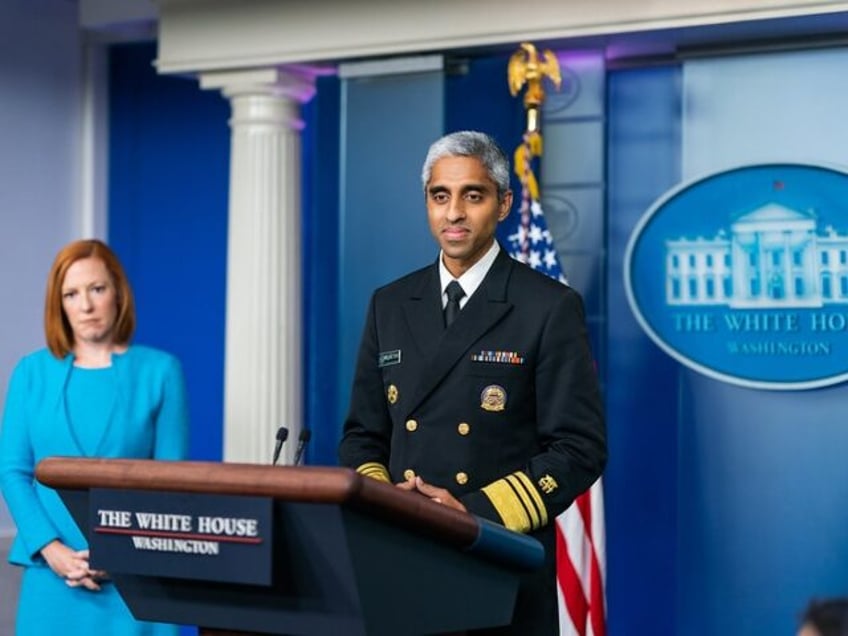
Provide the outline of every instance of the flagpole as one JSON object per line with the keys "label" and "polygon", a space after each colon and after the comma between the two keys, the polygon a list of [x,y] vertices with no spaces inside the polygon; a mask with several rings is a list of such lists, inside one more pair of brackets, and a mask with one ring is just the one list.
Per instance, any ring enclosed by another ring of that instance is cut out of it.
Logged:
{"label": "flagpole", "polygon": [[510,58],[508,65],[508,82],[511,95],[516,96],[526,84],[523,101],[526,115],[526,127],[522,142],[514,151],[514,170],[522,185],[520,218],[520,261],[527,263],[529,259],[529,235],[531,224],[531,209],[532,201],[539,201],[539,187],[532,165],[533,157],[540,157],[542,153],[542,138],[540,128],[541,121],[540,110],[545,98],[544,81],[546,77],[558,91],[561,85],[561,75],[558,60],[550,50],[542,51],[541,58],[534,44],[524,42]]}
{"label": "flagpole", "polygon": [[[559,590],[559,630],[561,636],[606,636],[606,599],[605,594],[606,564],[602,482],[600,478],[588,490],[579,496],[571,506],[556,519],[557,551],[557,586]],[[545,97],[543,83],[546,78],[558,89],[562,85],[559,64],[552,51],[546,50],[540,56],[533,44],[523,42],[508,62],[508,81],[511,94],[515,97],[525,84],[524,104],[526,115],[526,127],[523,137],[514,154],[514,170],[522,185],[519,228],[510,238],[513,248],[510,253],[514,258],[564,283],[566,279],[542,211],[539,186],[532,164],[534,157],[541,157],[543,151],[540,113]]]}
{"label": "flagpole", "polygon": [[[542,156],[543,148],[541,129],[541,108],[545,98],[544,84],[546,80],[558,91],[562,83],[559,63],[555,55],[549,49],[539,53],[533,44],[525,42],[509,59],[507,72],[509,89],[512,95],[516,97],[526,85],[523,101],[526,117],[526,125],[521,144],[514,150],[514,171],[522,185],[518,234],[518,248],[512,254],[517,260],[535,267],[532,263],[531,239],[536,243],[539,239],[533,232],[533,215],[541,214],[539,184],[533,169],[533,158]],[[555,276],[565,282],[564,274]]]}

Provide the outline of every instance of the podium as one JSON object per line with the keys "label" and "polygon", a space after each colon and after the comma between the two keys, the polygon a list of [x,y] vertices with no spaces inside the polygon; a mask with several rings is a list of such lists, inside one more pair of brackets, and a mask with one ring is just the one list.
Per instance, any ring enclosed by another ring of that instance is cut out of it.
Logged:
{"label": "podium", "polygon": [[545,550],[537,540],[343,468],[266,466],[248,464],[50,457],[37,464],[36,479],[56,490],[89,542],[91,568],[105,569],[137,619],[200,626],[200,634],[270,634],[334,636],[391,636],[437,634],[510,624],[521,575],[542,565]]}

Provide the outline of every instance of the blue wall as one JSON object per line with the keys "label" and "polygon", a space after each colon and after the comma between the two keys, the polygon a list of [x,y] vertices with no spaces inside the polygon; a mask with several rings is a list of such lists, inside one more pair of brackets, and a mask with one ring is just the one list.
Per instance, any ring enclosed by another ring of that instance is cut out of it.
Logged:
{"label": "blue wall", "polygon": [[[445,75],[444,112],[444,133],[462,130],[478,130],[491,135],[502,147],[511,159],[511,154],[522,139],[526,120],[522,99],[512,97],[509,92],[506,73],[509,55],[469,58]],[[520,183],[514,172],[511,176],[512,188],[516,193],[520,193]],[[423,163],[423,154],[418,163]],[[519,208],[516,202],[514,210]]]}
{"label": "blue wall", "polygon": [[195,80],[157,76],[153,64],[155,45],[123,45],[113,47],[110,54],[109,161],[109,241],[123,262],[135,292],[138,314],[137,342],[169,350],[182,360],[188,388],[191,420],[190,452],[193,459],[219,460],[222,456],[223,372],[229,154],[228,103],[217,93],[200,91]]}
{"label": "blue wall", "polygon": [[623,282],[623,259],[629,235],[642,215],[659,195],[680,181],[680,70],[676,67],[610,72],[608,88],[608,297],[606,397],[610,460],[605,476],[607,539],[609,634],[619,636],[648,634],[655,636],[685,634],[676,630],[677,552],[677,442],[678,364],[656,347],[639,327],[627,303]]}
{"label": "blue wall", "polygon": [[303,230],[304,350],[304,414],[306,426],[312,431],[312,437],[304,458],[305,464],[336,465],[339,433],[336,397],[338,393],[338,369],[339,219],[340,86],[338,79],[332,76],[318,78],[316,96],[303,107],[302,116],[306,124],[302,134],[303,164]]}

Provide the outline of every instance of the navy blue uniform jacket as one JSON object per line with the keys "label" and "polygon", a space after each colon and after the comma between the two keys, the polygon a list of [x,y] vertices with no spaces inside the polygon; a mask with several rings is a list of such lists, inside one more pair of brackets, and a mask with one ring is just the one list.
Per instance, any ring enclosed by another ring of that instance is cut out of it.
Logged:
{"label": "navy blue uniform jacket", "polygon": [[[438,263],[417,271],[377,290],[371,299],[358,358],[350,405],[340,449],[340,463],[364,474],[396,483],[416,474],[428,483],[448,489],[470,512],[539,538],[546,547],[547,567],[524,586],[519,595],[513,630],[496,633],[555,634],[556,611],[554,518],[597,479],[606,463],[606,438],[598,380],[588,342],[582,300],[576,291],[510,258],[502,248],[483,281],[449,328],[444,327]],[[553,620],[553,631],[544,625]]]}

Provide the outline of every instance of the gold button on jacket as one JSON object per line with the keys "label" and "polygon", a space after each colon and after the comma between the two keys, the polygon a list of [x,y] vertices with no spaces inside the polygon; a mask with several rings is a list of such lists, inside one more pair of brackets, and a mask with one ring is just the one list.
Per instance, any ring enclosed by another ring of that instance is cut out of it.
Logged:
{"label": "gold button on jacket", "polygon": [[467,422],[462,422],[458,425],[457,429],[459,434],[463,436],[467,435],[470,431],[470,426]]}
{"label": "gold button on jacket", "polygon": [[417,429],[418,425],[417,421],[413,419],[406,421],[405,425],[408,432],[413,432]]}
{"label": "gold button on jacket", "polygon": [[412,469],[408,469],[404,471],[403,475],[406,480],[409,480],[415,478],[415,473]]}
{"label": "gold button on jacket", "polygon": [[468,476],[465,472],[460,472],[456,474],[456,482],[460,485],[465,485],[468,481]]}

